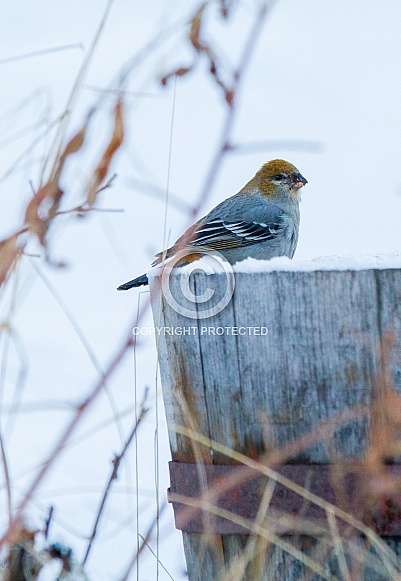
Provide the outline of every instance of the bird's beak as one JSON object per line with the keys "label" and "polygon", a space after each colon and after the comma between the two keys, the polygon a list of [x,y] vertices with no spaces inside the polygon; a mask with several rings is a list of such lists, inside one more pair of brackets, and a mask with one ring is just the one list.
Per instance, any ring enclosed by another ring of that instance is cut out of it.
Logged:
{"label": "bird's beak", "polygon": [[299,189],[308,183],[308,181],[299,173],[298,173],[294,175],[293,180],[293,187],[297,189]]}

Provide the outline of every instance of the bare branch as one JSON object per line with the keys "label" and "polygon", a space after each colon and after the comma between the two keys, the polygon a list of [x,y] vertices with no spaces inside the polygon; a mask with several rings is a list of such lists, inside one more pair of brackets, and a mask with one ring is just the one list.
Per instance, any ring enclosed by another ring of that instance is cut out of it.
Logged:
{"label": "bare branch", "polygon": [[145,407],[148,395],[148,389],[146,389],[140,408],[140,413],[121,451],[113,460],[113,467],[102,497],[96,517],[91,535],[83,561],[83,565],[85,565],[87,561],[97,533],[98,526],[106,504],[107,498],[111,490],[112,484],[118,477],[118,470],[121,462],[125,454],[133,440],[141,423],[148,412],[148,408]]}

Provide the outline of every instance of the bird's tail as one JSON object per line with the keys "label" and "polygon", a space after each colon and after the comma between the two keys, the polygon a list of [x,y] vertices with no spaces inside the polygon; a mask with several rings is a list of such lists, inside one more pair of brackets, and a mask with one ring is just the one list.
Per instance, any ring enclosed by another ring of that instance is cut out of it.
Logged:
{"label": "bird's tail", "polygon": [[131,288],[148,285],[148,278],[146,274],[144,274],[140,276],[119,286],[116,290],[128,290]]}

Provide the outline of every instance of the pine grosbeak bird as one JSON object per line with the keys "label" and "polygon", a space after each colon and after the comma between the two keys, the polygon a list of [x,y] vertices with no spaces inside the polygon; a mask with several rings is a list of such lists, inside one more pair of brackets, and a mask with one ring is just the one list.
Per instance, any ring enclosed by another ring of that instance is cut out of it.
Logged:
{"label": "pine grosbeak bird", "polygon": [[[176,264],[183,265],[201,257],[201,254],[219,252],[231,264],[249,257],[260,259],[269,259],[279,256],[293,257],[297,245],[300,217],[299,204],[300,198],[299,191],[307,182],[296,167],[287,161],[276,159],[264,164],[256,174],[238,193],[222,202],[187,230],[176,242],[173,246],[157,254],[153,267],[172,257],[180,251],[185,251],[186,257]],[[119,291],[148,284],[148,276],[144,274],[118,287]]]}

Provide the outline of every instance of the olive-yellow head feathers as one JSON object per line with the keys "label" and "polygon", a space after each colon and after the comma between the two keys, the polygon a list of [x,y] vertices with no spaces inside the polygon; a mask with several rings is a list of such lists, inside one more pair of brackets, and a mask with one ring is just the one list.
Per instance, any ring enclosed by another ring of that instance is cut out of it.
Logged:
{"label": "olive-yellow head feathers", "polygon": [[281,159],[275,159],[264,164],[249,183],[244,187],[256,187],[261,193],[270,198],[281,197],[289,195],[295,198],[298,196],[300,190],[308,181],[302,176],[297,168],[293,164]]}

